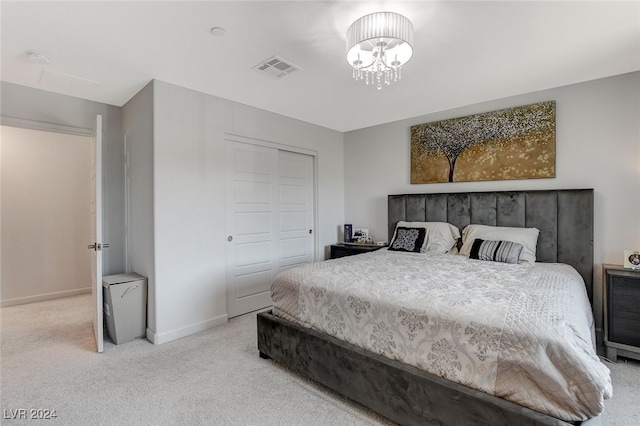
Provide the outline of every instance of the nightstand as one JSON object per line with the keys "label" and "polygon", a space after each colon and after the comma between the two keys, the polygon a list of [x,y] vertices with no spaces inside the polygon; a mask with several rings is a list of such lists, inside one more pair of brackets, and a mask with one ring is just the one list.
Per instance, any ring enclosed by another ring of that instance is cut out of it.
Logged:
{"label": "nightstand", "polygon": [[640,270],[631,270],[618,265],[612,265],[604,264],[603,269],[604,299],[604,344],[606,348],[606,357],[615,362],[618,355],[640,360]]}
{"label": "nightstand", "polygon": [[369,245],[351,244],[346,244],[340,243],[338,244],[331,245],[331,249],[330,258],[333,259],[370,252],[378,250],[386,246]]}

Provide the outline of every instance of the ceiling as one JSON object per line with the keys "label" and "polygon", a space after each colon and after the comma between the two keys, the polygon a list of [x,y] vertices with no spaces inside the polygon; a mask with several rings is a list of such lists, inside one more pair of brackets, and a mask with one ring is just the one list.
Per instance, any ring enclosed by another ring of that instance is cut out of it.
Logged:
{"label": "ceiling", "polygon": [[[1,2],[1,80],[118,106],[122,106],[153,78],[340,131],[347,131],[485,101],[640,70],[640,1],[613,2],[427,1],[402,2],[350,1],[223,2],[219,1],[147,1]],[[414,24],[414,57],[402,70],[402,80],[380,90],[353,80],[345,56],[345,33],[350,24],[361,16],[376,11],[393,11],[407,16]],[[278,80],[252,68],[274,54],[302,69]],[[52,60],[46,66],[32,62],[26,52],[31,50],[46,53]],[[212,36],[210,29],[217,26],[225,29],[224,36]]]}

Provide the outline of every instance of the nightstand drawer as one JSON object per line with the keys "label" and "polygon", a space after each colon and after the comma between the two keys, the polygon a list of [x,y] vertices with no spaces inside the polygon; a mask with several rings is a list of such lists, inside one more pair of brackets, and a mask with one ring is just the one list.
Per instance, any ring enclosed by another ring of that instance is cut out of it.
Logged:
{"label": "nightstand drawer", "polygon": [[615,275],[610,275],[609,280],[609,299],[611,303],[611,307],[614,311],[618,311],[618,310],[640,314],[640,280],[627,277]]}
{"label": "nightstand drawer", "polygon": [[611,317],[611,320],[609,326],[609,340],[613,342],[620,343],[633,346],[640,347],[640,317],[638,314],[624,311],[616,311]]}

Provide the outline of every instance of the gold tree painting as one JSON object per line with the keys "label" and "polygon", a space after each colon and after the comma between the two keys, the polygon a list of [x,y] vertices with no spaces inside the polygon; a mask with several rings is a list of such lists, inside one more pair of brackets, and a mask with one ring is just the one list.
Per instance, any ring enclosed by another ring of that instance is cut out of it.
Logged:
{"label": "gold tree painting", "polygon": [[411,127],[411,183],[459,182],[497,180],[555,178],[555,101],[550,101],[491,112],[418,125]]}

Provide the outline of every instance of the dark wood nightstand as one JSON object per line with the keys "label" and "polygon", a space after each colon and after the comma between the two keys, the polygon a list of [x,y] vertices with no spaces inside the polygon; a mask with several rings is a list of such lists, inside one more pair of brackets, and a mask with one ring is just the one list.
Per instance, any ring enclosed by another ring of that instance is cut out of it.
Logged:
{"label": "dark wood nightstand", "polygon": [[352,244],[346,244],[340,243],[338,244],[331,245],[331,249],[330,258],[334,259],[342,257],[355,255],[375,251],[387,246],[368,245]]}
{"label": "dark wood nightstand", "polygon": [[631,270],[618,265],[612,265],[604,264],[603,269],[604,297],[604,344],[606,348],[606,357],[615,362],[618,355],[640,360],[640,270]]}

